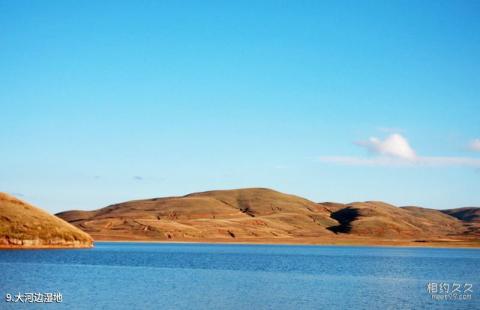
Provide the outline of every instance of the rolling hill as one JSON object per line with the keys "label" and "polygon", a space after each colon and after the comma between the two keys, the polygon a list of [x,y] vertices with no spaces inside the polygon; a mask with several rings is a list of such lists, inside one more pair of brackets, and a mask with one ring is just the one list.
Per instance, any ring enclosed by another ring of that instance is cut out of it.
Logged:
{"label": "rolling hill", "polygon": [[315,203],[302,198],[266,189],[244,189],[246,190],[215,191],[192,194],[180,197],[171,197],[132,201],[113,205],[94,211],[70,211],[57,214],[61,218],[92,234],[97,239],[159,240],[210,239],[292,238],[303,236],[318,236],[332,234],[326,228],[336,224],[326,209]]}
{"label": "rolling hill", "polygon": [[12,196],[4,193],[0,193],[0,248],[31,247],[91,247],[93,244],[93,239],[86,233],[61,219]]}
{"label": "rolling hill", "polygon": [[178,197],[169,197],[130,201],[109,206],[93,211],[66,211],[56,215],[90,234],[97,240],[142,240],[165,241],[230,242],[305,243],[338,243],[371,244],[417,242],[449,242],[459,241],[478,242],[478,236],[470,232],[466,223],[454,217],[436,210],[416,207],[398,207],[381,202],[357,202],[345,204],[327,202],[317,203],[300,197],[262,188],[211,191],[191,194]]}
{"label": "rolling hill", "polygon": [[442,210],[441,211],[446,214],[454,217],[465,222],[474,223],[480,223],[480,208],[476,207],[465,207],[463,208],[450,209]]}
{"label": "rolling hill", "polygon": [[480,208],[476,207],[465,207],[461,208],[442,210],[442,212],[458,219],[465,223],[467,230],[465,233],[467,235],[472,235],[476,236],[480,239]]}

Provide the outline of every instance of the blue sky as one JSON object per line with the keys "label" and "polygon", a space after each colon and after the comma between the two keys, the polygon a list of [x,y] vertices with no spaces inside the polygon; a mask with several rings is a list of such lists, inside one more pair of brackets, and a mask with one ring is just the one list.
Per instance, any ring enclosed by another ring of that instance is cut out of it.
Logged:
{"label": "blue sky", "polygon": [[125,200],[184,194],[203,190],[248,187],[267,187],[321,201],[383,200],[398,205],[418,205],[440,209],[480,204],[480,2],[474,1],[258,1],[8,1],[0,0],[0,191],[10,192],[51,212],[72,209],[94,209]]}

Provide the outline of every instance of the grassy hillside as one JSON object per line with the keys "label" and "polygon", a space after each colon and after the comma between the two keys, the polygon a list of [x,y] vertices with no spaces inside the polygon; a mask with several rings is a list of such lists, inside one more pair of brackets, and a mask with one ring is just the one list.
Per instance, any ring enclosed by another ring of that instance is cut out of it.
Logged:
{"label": "grassy hillside", "polygon": [[456,208],[454,209],[440,210],[444,213],[459,219],[465,222],[476,223],[480,223],[480,208],[476,207],[465,207],[463,208]]}
{"label": "grassy hillside", "polygon": [[270,238],[276,237],[287,238],[306,236],[316,236],[332,234],[326,227],[337,224],[335,220],[331,219],[329,212],[317,204],[302,198],[266,189],[242,189],[244,190],[216,191],[192,194],[180,197],[159,198],[133,201],[113,205],[94,211],[72,211],[59,213],[58,216],[68,221],[98,238],[108,238],[149,239],[162,240],[190,238],[194,239],[205,238],[253,238],[257,237]]}
{"label": "grassy hillside", "polygon": [[0,193],[0,247],[13,247],[17,246],[32,247],[38,246],[39,247],[91,247],[93,239],[88,234],[59,218],[5,193]]}
{"label": "grassy hillside", "polygon": [[57,215],[92,235],[96,240],[155,240],[243,242],[313,243],[344,238],[395,240],[439,240],[464,238],[468,233],[466,226],[458,219],[436,210],[413,207],[400,208],[381,202],[358,202],[349,204],[329,203],[316,203],[300,197],[260,188],[214,191],[195,193],[179,197],[169,197],[130,201],[113,205],[94,211],[68,211]]}

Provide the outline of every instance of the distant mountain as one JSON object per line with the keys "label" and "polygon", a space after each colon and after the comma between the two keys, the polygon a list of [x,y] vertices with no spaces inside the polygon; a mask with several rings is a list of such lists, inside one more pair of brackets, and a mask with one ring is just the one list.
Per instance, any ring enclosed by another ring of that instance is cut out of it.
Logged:
{"label": "distant mountain", "polygon": [[465,207],[463,208],[457,208],[453,209],[441,210],[441,212],[442,212],[449,215],[461,220],[461,221],[473,223],[473,222],[478,223],[480,223],[480,208],[478,207]]}
{"label": "distant mountain", "polygon": [[461,222],[436,210],[414,207],[407,207],[399,208],[383,202],[373,201],[367,202],[357,202],[351,203],[331,214],[331,217],[338,221],[340,225],[330,228],[333,232],[348,233],[357,235],[386,238],[398,238],[402,239],[409,238],[437,238],[449,235],[454,235],[462,232],[464,228]]}
{"label": "distant mountain", "polygon": [[470,235],[474,235],[480,238],[480,208],[476,207],[466,207],[462,208],[457,208],[453,209],[441,210],[442,212],[458,219],[463,222],[467,229],[466,234]]}
{"label": "distant mountain", "polygon": [[11,247],[91,247],[93,243],[93,239],[86,233],[59,218],[14,197],[4,193],[0,193],[0,248]]}
{"label": "distant mountain", "polygon": [[405,207],[401,208],[381,202],[359,202],[344,204],[328,202],[316,203],[300,197],[262,188],[212,191],[191,194],[179,197],[169,197],[130,201],[113,205],[93,211],[66,211],[56,215],[90,234],[97,240],[132,240],[238,242],[305,243],[382,243],[382,240],[407,242],[453,241],[464,240],[476,242],[478,238],[474,234],[470,234],[466,225],[460,220],[436,210],[413,207]]}

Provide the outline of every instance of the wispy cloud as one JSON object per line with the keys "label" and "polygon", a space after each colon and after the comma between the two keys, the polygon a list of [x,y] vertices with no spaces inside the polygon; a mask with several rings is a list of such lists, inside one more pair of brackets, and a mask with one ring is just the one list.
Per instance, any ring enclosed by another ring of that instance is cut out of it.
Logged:
{"label": "wispy cloud", "polygon": [[345,156],[324,156],[320,157],[320,161],[330,163],[357,166],[457,166],[480,167],[480,158],[468,157],[431,156],[419,156],[410,145],[407,139],[398,133],[394,133],[383,140],[373,137],[366,141],[355,142],[356,144],[367,149],[372,156],[367,157]]}
{"label": "wispy cloud", "polygon": [[137,181],[141,181],[145,179],[144,178],[140,176],[134,176],[133,179]]}
{"label": "wispy cloud", "polygon": [[469,145],[469,149],[475,151],[480,152],[480,139],[475,139],[471,141]]}
{"label": "wispy cloud", "polygon": [[461,166],[480,167],[480,159],[467,157],[417,157],[412,160],[404,160],[396,158],[380,156],[368,158],[366,157],[342,156],[324,156],[320,157],[321,162],[326,162],[346,165],[361,166],[415,166],[419,165],[428,166]]}

